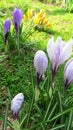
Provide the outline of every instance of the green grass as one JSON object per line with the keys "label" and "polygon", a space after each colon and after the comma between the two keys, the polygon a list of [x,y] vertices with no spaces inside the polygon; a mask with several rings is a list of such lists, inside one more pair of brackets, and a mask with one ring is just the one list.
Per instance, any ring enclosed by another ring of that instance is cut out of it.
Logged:
{"label": "green grass", "polygon": [[[9,108],[9,112],[7,113],[6,102],[8,102],[10,98],[12,99],[15,95],[21,92],[24,94],[25,99],[21,110],[19,116],[19,121],[21,125],[22,130],[48,130],[48,129],[52,130],[56,129],[61,130],[70,130],[71,126],[73,130],[73,126],[70,125],[72,120],[72,114],[71,109],[73,109],[72,91],[68,89],[69,90],[65,91],[65,95],[61,95],[63,94],[64,81],[63,74],[64,65],[62,65],[58,71],[56,76],[55,79],[55,93],[51,99],[48,94],[49,92],[51,81],[51,72],[48,67],[44,80],[41,82],[40,87],[40,94],[39,101],[36,103],[34,99],[35,94],[36,82],[36,76],[33,64],[34,55],[37,50],[40,49],[44,50],[46,53],[46,48],[48,40],[53,36],[54,36],[56,40],[57,36],[62,36],[63,40],[68,41],[72,36],[73,38],[73,14],[70,13],[65,10],[67,9],[54,5],[50,4],[42,4],[44,3],[28,0],[28,2],[25,0],[19,0],[19,2],[16,0],[7,0],[5,3],[5,0],[1,0],[3,1],[0,1],[0,15],[1,19],[0,20],[4,22],[7,17],[11,18],[12,19],[11,15],[14,8],[17,7],[21,8],[24,13],[24,15],[28,8],[35,10],[38,12],[40,9],[44,9],[50,22],[52,23],[52,27],[48,32],[46,31],[41,30],[41,31],[38,30],[33,33],[33,35],[26,40],[26,44],[24,44],[24,48],[22,48],[22,52],[19,54],[15,49],[14,52],[5,53],[4,50],[4,40],[2,36],[0,39],[0,90],[1,88],[0,95],[0,114],[1,120],[5,121],[4,127],[6,127],[6,125],[10,125],[6,118],[7,118],[7,114],[11,119],[10,107]],[[65,129],[65,119],[67,124],[66,126],[67,126]],[[60,93],[58,93],[58,89],[61,89]],[[27,43],[32,43],[32,45],[29,44],[29,47]],[[5,120],[3,120],[3,117],[5,117]],[[6,110],[6,116],[5,113],[5,108]],[[72,89],[72,84],[70,86]],[[72,108],[69,108],[69,104],[70,106]],[[69,96],[70,100],[68,98]],[[63,116],[63,121],[62,119]],[[10,101],[9,104],[10,105]]]}
{"label": "green grass", "polygon": [[73,37],[73,21],[72,23],[73,19],[73,14],[68,12],[67,11],[65,8],[59,6],[48,4],[47,5],[40,2],[33,2],[32,6],[33,10],[37,10],[39,11],[40,9],[44,9],[45,13],[46,13],[48,18],[52,25],[51,30],[49,30],[47,34],[47,32],[42,33],[44,32],[42,31],[36,34],[38,36],[36,37],[32,37],[32,40],[40,43],[43,49],[43,45],[45,48],[47,41],[48,43],[49,38],[54,35],[55,39],[59,36],[60,36],[64,39],[63,40],[67,41],[71,38]]}

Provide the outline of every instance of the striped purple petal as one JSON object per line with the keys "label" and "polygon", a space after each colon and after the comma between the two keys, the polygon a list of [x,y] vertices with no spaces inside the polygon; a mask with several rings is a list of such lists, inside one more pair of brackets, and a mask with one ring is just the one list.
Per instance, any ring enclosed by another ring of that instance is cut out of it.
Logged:
{"label": "striped purple petal", "polygon": [[4,24],[4,33],[5,35],[10,31],[11,21],[8,19],[7,19]]}
{"label": "striped purple petal", "polygon": [[64,70],[64,74],[65,86],[66,88],[72,81],[73,83],[73,58],[69,60],[66,64]]}
{"label": "striped purple petal", "polygon": [[34,66],[36,70],[37,80],[39,84],[42,78],[42,76],[45,72],[48,64],[48,60],[46,55],[44,51],[40,50],[38,51],[37,51],[34,57]]}
{"label": "striped purple petal", "polygon": [[13,21],[16,32],[18,33],[18,29],[21,23],[22,17],[22,13],[21,9],[19,9],[15,8],[13,12]]}

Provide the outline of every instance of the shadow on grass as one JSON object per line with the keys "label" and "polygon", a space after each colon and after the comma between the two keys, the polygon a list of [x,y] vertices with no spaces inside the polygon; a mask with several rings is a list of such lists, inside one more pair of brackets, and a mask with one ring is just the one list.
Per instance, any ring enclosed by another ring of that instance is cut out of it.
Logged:
{"label": "shadow on grass", "polygon": [[60,35],[60,33],[52,29],[47,29],[41,28],[43,29],[36,27],[35,30],[38,30],[40,32],[44,32],[48,34],[53,34],[54,35],[55,34]]}

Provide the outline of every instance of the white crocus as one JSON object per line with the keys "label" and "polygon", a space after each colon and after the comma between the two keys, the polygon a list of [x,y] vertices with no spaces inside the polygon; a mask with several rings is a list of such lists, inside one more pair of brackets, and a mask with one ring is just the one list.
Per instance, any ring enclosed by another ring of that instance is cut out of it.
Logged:
{"label": "white crocus", "polygon": [[69,60],[67,59],[71,56],[72,52],[72,49],[73,39],[70,39],[68,43],[64,42],[61,37],[58,37],[55,43],[54,41],[54,37],[52,37],[48,42],[47,49],[48,55],[52,65],[52,79],[54,79],[54,77],[58,68],[59,68],[59,66],[67,60]]}
{"label": "white crocus", "polygon": [[64,74],[65,86],[66,88],[72,81],[73,83],[73,58],[69,60],[66,64],[64,70]]}
{"label": "white crocus", "polygon": [[24,95],[21,93],[18,94],[12,99],[11,104],[11,110],[14,117],[17,117],[19,111],[24,100]]}
{"label": "white crocus", "polygon": [[40,50],[38,51],[37,51],[34,57],[34,66],[36,70],[37,80],[37,81],[39,84],[42,78],[42,76],[45,72],[48,64],[48,60],[46,55],[44,51]]}

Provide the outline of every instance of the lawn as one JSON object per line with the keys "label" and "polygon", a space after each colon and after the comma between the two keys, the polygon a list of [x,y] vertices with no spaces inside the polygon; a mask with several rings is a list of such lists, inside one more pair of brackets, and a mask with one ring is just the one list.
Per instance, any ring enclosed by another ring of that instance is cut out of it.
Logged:
{"label": "lawn", "polygon": [[[64,7],[55,4],[38,2],[37,0],[33,1],[31,0],[25,1],[27,0],[18,0],[20,1],[14,0],[0,0],[0,129],[5,130],[9,130],[9,128],[15,130],[47,130],[72,130],[73,128],[73,99],[72,94],[73,96],[72,87],[73,86],[72,82],[66,91],[64,89],[64,79],[63,72],[65,64],[61,65],[55,77],[54,89],[52,86],[51,81],[52,75],[50,61],[49,59],[48,63],[48,67],[46,72],[38,88],[37,87],[36,73],[34,67],[33,60],[34,62],[34,56],[37,50],[43,50],[46,54],[48,57],[47,50],[47,44],[49,39],[53,36],[54,36],[55,42],[58,36],[62,37],[63,40],[67,42],[68,41],[73,37],[73,13],[71,13]],[[23,20],[23,23],[24,29],[23,27],[24,34],[20,35],[20,51],[18,51],[16,43],[15,33],[13,29],[13,25],[11,28],[11,33],[9,36],[9,43],[11,48],[9,51],[5,52],[4,36],[3,28],[3,24],[7,18],[13,19],[12,18],[12,13],[15,7],[22,9],[24,15],[27,13],[28,9],[32,9],[34,13],[35,12],[37,13],[42,9],[43,9],[46,15],[46,16],[51,24],[51,27],[48,29],[39,28],[31,29],[29,25],[29,21],[25,22]],[[22,105],[22,107],[19,113],[18,120],[13,120],[10,108],[12,98],[19,93],[23,93],[24,97],[24,101]],[[26,26],[24,26],[25,23]]]}

